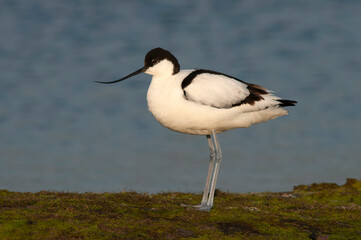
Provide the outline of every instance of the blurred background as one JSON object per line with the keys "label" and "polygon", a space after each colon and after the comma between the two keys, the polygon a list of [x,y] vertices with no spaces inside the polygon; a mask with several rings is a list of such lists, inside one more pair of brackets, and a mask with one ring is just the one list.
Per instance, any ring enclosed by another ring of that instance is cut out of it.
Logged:
{"label": "blurred background", "polygon": [[288,191],[295,185],[326,181],[341,184],[348,178],[360,178],[361,162],[361,1],[314,0],[278,1],[251,0],[231,1],[204,0],[198,1],[120,1],[70,0],[58,1],[36,0],[0,0],[0,188],[15,191],[36,191],[45,190],[95,192],[133,190],[152,193],[168,191],[182,191],[199,192],[203,190],[208,167],[209,152],[206,137],[179,134],[162,127],[147,110],[146,95],[151,76],[143,74],[115,85],[102,85],[93,82],[116,80],[142,67],[145,54],[154,47],[161,47],[170,51],[178,58],[182,68],[205,68],[229,74],[248,82],[259,84],[275,91],[278,96],[298,101],[298,106],[289,109],[289,115],[246,129],[236,129],[219,135],[224,156],[217,185],[220,190],[234,192]]}

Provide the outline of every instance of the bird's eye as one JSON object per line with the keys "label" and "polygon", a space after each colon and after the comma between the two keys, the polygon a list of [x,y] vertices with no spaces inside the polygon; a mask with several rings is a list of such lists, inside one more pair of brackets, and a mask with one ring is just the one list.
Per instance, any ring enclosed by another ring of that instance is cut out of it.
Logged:
{"label": "bird's eye", "polygon": [[151,63],[152,61],[152,64],[154,64],[158,62],[157,59],[152,59]]}

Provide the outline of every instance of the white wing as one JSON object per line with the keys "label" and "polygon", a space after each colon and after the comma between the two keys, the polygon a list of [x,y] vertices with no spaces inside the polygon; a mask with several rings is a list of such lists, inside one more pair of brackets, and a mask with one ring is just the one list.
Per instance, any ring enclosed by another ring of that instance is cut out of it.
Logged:
{"label": "white wing", "polygon": [[[231,77],[220,73],[206,70],[195,70],[183,81],[182,86],[188,84],[188,85],[183,88],[185,95],[187,99],[201,104],[219,108],[229,108],[240,105],[244,103],[250,103],[246,100],[255,100],[253,101],[264,99],[260,96],[260,92],[267,94],[268,92],[263,88],[257,85],[249,84],[242,82]],[[257,88],[259,92],[252,92],[252,86]],[[253,97],[257,99],[249,99]],[[184,84],[185,81],[189,81],[188,82]]]}

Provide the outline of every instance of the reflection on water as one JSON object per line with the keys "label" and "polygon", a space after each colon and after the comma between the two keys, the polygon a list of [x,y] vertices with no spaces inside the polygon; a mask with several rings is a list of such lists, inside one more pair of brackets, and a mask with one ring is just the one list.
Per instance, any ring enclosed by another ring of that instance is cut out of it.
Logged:
{"label": "reflection on water", "polygon": [[247,129],[238,129],[219,135],[224,155],[217,186],[224,190],[244,192],[290,190],[293,185],[324,181],[343,182],[346,177],[359,177],[360,162],[361,120],[360,98],[361,37],[359,16],[361,3],[356,1],[280,1],[270,2],[249,0],[236,3],[209,1],[162,3],[158,1],[130,2],[109,1],[96,3],[77,1],[39,1],[3,1],[0,11],[0,82],[0,187],[15,191],[61,190],[68,191],[117,191],[127,189],[149,192],[168,191],[202,191],[208,164],[208,147],[205,137],[174,133],[160,126],[147,110],[145,97],[150,77],[144,74],[115,85],[107,86],[94,84],[94,80],[111,81],[142,67],[145,53],[152,48],[160,46],[171,51],[177,56],[182,68],[204,68],[224,72],[250,82],[254,82],[276,91],[278,96],[297,100],[300,104],[290,110],[290,115]]}

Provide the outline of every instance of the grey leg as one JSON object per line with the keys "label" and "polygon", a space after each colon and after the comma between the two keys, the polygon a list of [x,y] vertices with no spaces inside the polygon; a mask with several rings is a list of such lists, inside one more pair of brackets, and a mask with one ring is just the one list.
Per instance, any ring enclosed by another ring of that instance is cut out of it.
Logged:
{"label": "grey leg", "polygon": [[203,210],[209,211],[212,208],[214,200],[214,196],[216,184],[217,179],[220,165],[222,158],[222,154],[219,142],[215,131],[212,131],[212,134],[215,145],[215,165],[213,173],[212,182],[211,184],[209,196],[206,205],[206,209]]}
{"label": "grey leg", "polygon": [[215,159],[215,151],[213,143],[210,135],[206,135],[210,149],[210,160],[208,172],[205,186],[202,200],[200,205],[203,206],[205,206],[207,202],[210,188],[210,186],[212,175]]}
{"label": "grey leg", "polygon": [[[214,199],[215,188],[220,164],[222,157],[221,149],[218,140],[217,136],[215,131],[212,131],[212,133],[214,144],[213,144],[211,136],[210,135],[206,135],[210,149],[210,162],[207,177],[203,195],[202,200],[200,205],[191,206],[191,207],[195,207],[199,209],[199,210],[210,211],[213,205]],[[188,207],[191,205],[187,205],[181,204],[181,206],[185,206]]]}

